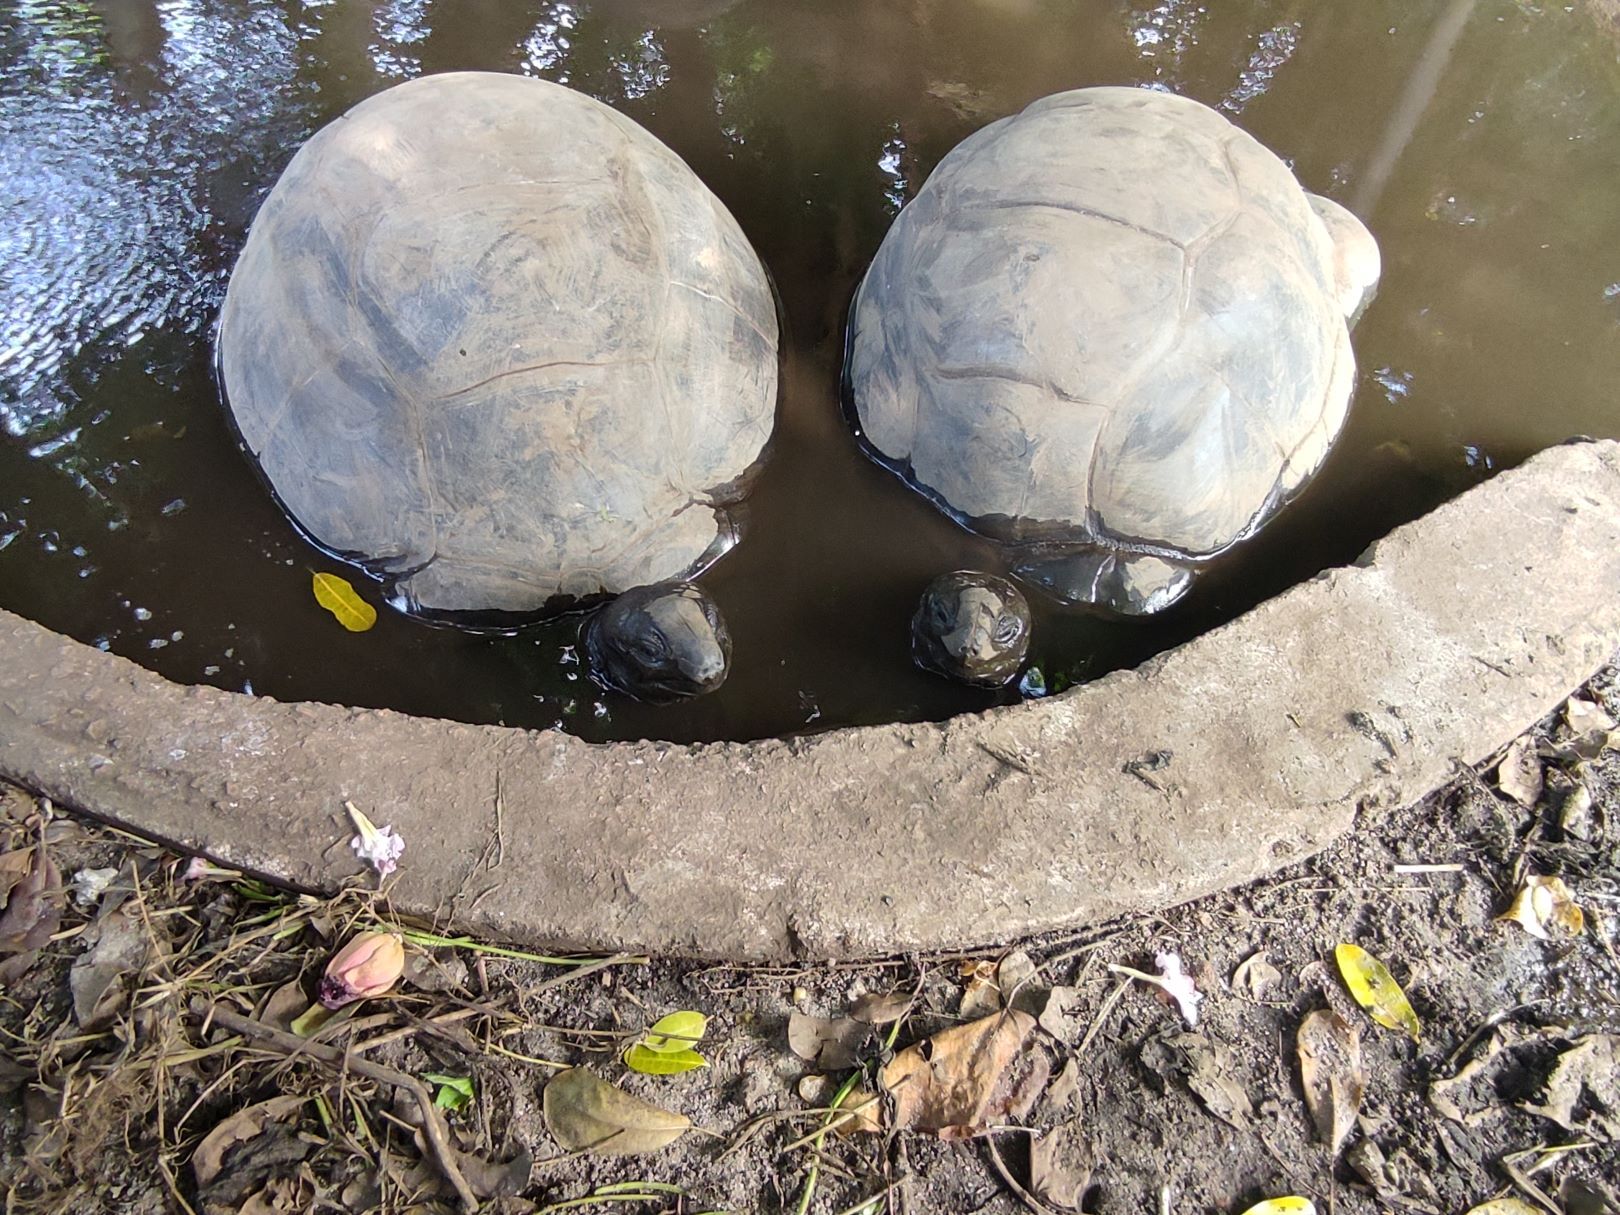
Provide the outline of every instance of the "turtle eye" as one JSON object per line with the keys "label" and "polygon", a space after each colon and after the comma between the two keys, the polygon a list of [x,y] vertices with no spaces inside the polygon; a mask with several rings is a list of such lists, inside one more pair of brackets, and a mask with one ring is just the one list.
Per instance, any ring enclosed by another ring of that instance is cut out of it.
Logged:
{"label": "turtle eye", "polygon": [[662,663],[668,658],[669,648],[667,640],[661,633],[653,633],[637,640],[633,648],[637,658],[649,665],[657,665]]}
{"label": "turtle eye", "polygon": [[1016,641],[1023,629],[1023,622],[1018,616],[1008,613],[1000,616],[996,623],[993,635],[996,643],[1001,646],[1008,646]]}

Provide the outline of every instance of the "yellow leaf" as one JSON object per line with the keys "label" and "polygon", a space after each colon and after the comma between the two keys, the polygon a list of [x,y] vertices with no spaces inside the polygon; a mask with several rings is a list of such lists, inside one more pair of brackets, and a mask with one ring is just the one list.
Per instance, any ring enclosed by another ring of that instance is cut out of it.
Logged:
{"label": "yellow leaf", "polygon": [[313,591],[317,603],[331,613],[344,628],[352,632],[363,632],[373,628],[377,619],[376,609],[362,599],[348,581],[336,575],[322,572],[313,575]]}
{"label": "yellow leaf", "polygon": [[1316,1215],[1314,1204],[1308,1199],[1297,1196],[1285,1196],[1265,1200],[1247,1209],[1242,1215]]}
{"label": "yellow leaf", "polygon": [[1406,995],[1382,962],[1354,944],[1345,943],[1336,946],[1335,955],[1342,976],[1352,996],[1369,1014],[1375,1022],[1387,1028],[1405,1030],[1416,1042],[1420,1035],[1419,1021]]}
{"label": "yellow leaf", "polygon": [[1529,875],[1509,910],[1496,919],[1516,922],[1532,935],[1544,940],[1573,938],[1582,934],[1584,927],[1584,915],[1566,884],[1558,877]]}

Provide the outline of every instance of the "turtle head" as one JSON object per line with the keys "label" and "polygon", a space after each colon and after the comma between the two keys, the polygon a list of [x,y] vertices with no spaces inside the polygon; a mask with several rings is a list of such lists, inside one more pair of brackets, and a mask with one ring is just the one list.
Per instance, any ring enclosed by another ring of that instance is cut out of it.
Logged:
{"label": "turtle head", "polygon": [[982,687],[1002,686],[1016,676],[1027,653],[1031,626],[1030,608],[1022,592],[1005,578],[974,571],[957,571],[935,578],[924,591],[912,620],[912,654],[917,665],[953,679]]}
{"label": "turtle head", "polygon": [[585,646],[592,674],[607,687],[643,701],[658,703],[691,698],[717,689],[728,675],[732,642],[716,602],[701,588],[689,582],[651,584],[623,593],[589,618],[585,630]]}

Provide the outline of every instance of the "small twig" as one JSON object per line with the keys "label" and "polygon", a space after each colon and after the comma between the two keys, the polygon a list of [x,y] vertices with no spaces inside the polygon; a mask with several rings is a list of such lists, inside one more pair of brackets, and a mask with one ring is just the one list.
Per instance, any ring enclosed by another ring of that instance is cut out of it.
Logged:
{"label": "small twig", "polygon": [[1463,863],[1434,863],[1432,864],[1397,864],[1392,867],[1392,872],[1400,874],[1459,873],[1465,871],[1466,867]]}
{"label": "small twig", "polygon": [[492,1041],[484,1041],[479,1044],[481,1050],[491,1051],[497,1054],[521,1062],[561,1070],[565,1070],[575,1065],[547,1059],[522,1053],[508,1049]]}
{"label": "small twig", "polygon": [[436,1163],[457,1194],[464,1211],[470,1214],[478,1210],[479,1203],[459,1169],[427,1089],[418,1079],[403,1072],[319,1043],[314,1043],[277,1029],[216,1003],[210,1013],[212,1021],[228,1030],[263,1042],[291,1058],[306,1057],[340,1072],[350,1071],[370,1079],[404,1089],[416,1102],[422,1118],[422,1129]]}
{"label": "small twig", "polygon": [[359,1055],[376,1049],[386,1044],[413,1036],[422,1031],[431,1032],[440,1027],[483,1014],[484,1010],[476,1008],[463,1008],[423,1020],[418,1020],[413,1024],[393,1029],[374,1038],[356,1042],[349,1046],[350,1055]]}
{"label": "small twig", "polygon": [[885,1199],[900,1186],[908,1178],[902,1177],[891,1182],[881,1190],[837,1213],[837,1215],[854,1215],[858,1212],[866,1211],[881,1200]]}
{"label": "small twig", "polygon": [[621,953],[583,965],[570,972],[550,978],[523,989],[523,996],[533,997],[549,989],[571,982],[613,966],[623,964],[646,964],[648,960],[647,956]]}
{"label": "small twig", "polygon": [[176,1179],[160,1152],[156,1160],[159,1172],[170,1194],[180,1209],[188,1215],[196,1215],[195,1209],[186,1201],[180,1190]]}
{"label": "small twig", "polygon": [[1522,1012],[1530,1009],[1545,1001],[1537,1000],[1496,1011],[1489,1016],[1449,1055],[1443,1070],[1454,1079],[1459,1060],[1498,1025]]}
{"label": "small twig", "polygon": [[1102,1026],[1108,1015],[1129,987],[1132,980],[1126,979],[1120,981],[1104,1001],[1092,1023],[1075,1051],[1075,1057],[1083,1055]]}
{"label": "small twig", "polygon": [[1562,1208],[1526,1175],[1526,1173],[1518,1168],[1514,1162],[1519,1153],[1512,1156],[1505,1156],[1498,1162],[1503,1171],[1516,1187],[1551,1215],[1563,1215]]}
{"label": "small twig", "polygon": [[818,1129],[795,1140],[775,1153],[778,1158],[808,1144],[820,1144],[828,1132],[835,1131],[866,1114],[881,1103],[882,1097],[875,1094],[856,1106],[844,1107],[839,1104],[848,1093],[841,1092],[835,1096],[833,1105],[824,1109],[806,1112],[824,1115],[827,1120]]}

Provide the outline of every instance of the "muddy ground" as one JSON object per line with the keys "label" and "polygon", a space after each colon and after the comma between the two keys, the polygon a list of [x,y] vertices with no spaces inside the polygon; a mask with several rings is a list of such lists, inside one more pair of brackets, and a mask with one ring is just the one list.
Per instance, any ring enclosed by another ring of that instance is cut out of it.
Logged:
{"label": "muddy ground", "polygon": [[[1531,731],[1522,778],[1545,777],[1540,793],[1484,764],[1412,808],[1363,814],[1357,830],[1324,854],[1256,884],[1169,910],[1019,944],[1038,968],[1013,994],[1013,1005],[1046,1012],[965,1140],[908,1130],[805,1141],[827,1118],[798,1094],[798,1080],[815,1069],[788,1048],[792,1012],[839,1018],[865,994],[916,993],[905,1020],[867,1032],[856,1053],[874,1067],[907,1045],[990,1011],[999,951],[771,969],[631,958],[591,969],[512,959],[469,947],[416,947],[406,981],[317,1033],[327,1060],[288,1057],[285,1045],[223,1027],[232,1014],[279,1026],[308,1003],[334,945],[388,912],[386,897],[356,891],[324,903],[276,892],[92,824],[10,789],[1,801],[0,854],[19,854],[42,838],[62,880],[41,894],[43,949],[0,958],[0,1185],[10,1212],[420,1212],[458,1209],[443,1167],[422,1150],[417,1106],[393,1080],[358,1074],[357,1059],[412,1075],[471,1078],[472,1101],[444,1116],[459,1173],[489,1211],[777,1212],[1241,1212],[1259,1200],[1294,1193],[1325,1211],[1461,1212],[1500,1195],[1531,1204],[1495,1212],[1602,1215],[1620,1180],[1620,961],[1620,756],[1591,733],[1575,741],[1564,710]],[[567,1153],[546,1127],[540,1090],[563,1066],[578,1065],[691,1120],[695,1129],[648,1155]],[[1362,1075],[1340,1077],[1340,1151],[1324,1146],[1305,1101],[1295,1035],[1309,1012],[1334,1009],[1360,1045]],[[707,1013],[706,1068],[669,1078],[628,1074],[620,1055],[645,1025],[677,1008]],[[1341,942],[1355,942],[1389,964],[1421,1022],[1420,1039],[1375,1025],[1350,999],[1334,961]],[[1585,915],[1581,934],[1545,940],[1499,919],[1527,874],[1561,875]],[[1196,1031],[1150,985],[1108,969],[1111,963],[1151,973],[1164,950],[1177,951],[1204,995]],[[1620,688],[1611,667],[1584,694],[1620,718]],[[111,869],[104,891],[71,897],[74,874]],[[1345,1094],[1365,1085],[1358,1114]]]}

